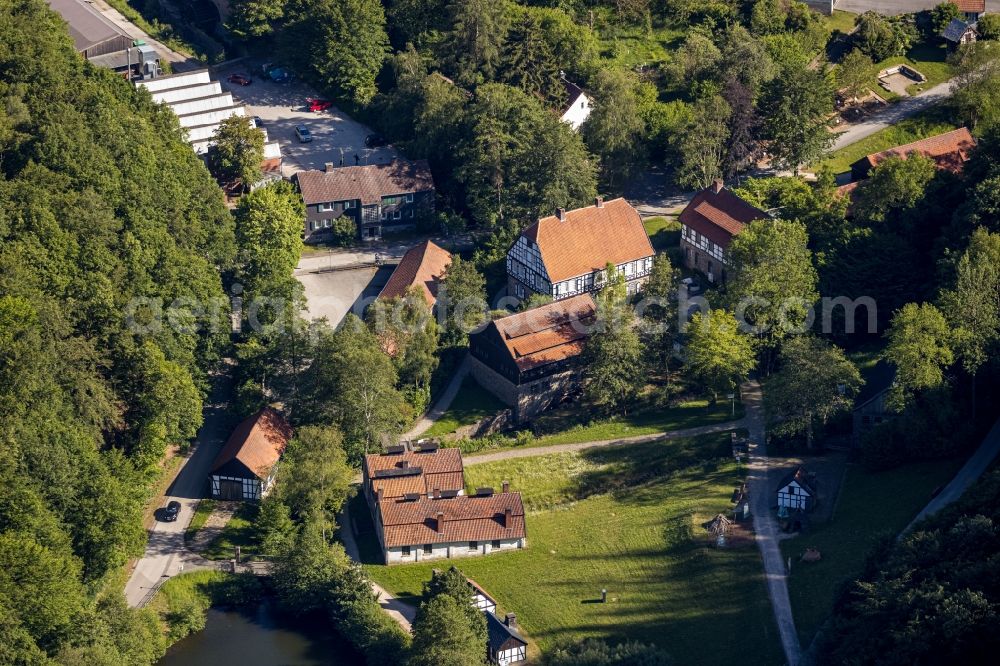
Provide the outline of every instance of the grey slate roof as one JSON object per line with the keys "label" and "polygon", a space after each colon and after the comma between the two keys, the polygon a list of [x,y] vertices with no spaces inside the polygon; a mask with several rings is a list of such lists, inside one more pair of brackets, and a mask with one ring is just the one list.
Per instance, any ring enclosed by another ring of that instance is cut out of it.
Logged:
{"label": "grey slate roof", "polygon": [[507,626],[504,621],[492,613],[484,612],[487,619],[488,643],[490,653],[496,653],[504,643],[511,639],[515,640],[526,646],[527,642],[517,631]]}
{"label": "grey slate roof", "polygon": [[61,15],[69,25],[69,31],[74,41],[75,46],[78,51],[84,51],[111,39],[127,35],[121,30],[89,5],[79,0],[48,0],[50,7]]}
{"label": "grey slate roof", "polygon": [[965,33],[969,26],[969,24],[960,19],[956,18],[951,21],[941,34],[942,37],[949,41],[957,43],[961,40],[962,35]]}

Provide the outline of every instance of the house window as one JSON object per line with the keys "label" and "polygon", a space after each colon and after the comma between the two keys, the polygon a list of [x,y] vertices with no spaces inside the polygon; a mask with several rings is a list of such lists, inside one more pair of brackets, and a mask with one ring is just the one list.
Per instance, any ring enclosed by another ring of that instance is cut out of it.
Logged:
{"label": "house window", "polygon": [[322,203],[317,206],[317,212],[329,212],[333,211],[334,207],[333,203]]}
{"label": "house window", "polygon": [[411,553],[411,550],[409,546],[403,546],[401,549],[401,553],[402,557],[409,557]]}
{"label": "house window", "polygon": [[426,555],[432,555],[433,553],[433,545],[431,544],[425,544],[423,547],[423,553]]}
{"label": "house window", "polygon": [[494,540],[491,545],[492,549],[497,550],[501,548],[501,544],[500,540]]}
{"label": "house window", "polygon": [[355,203],[353,200],[349,200],[344,202],[344,209],[352,209],[355,207]]}
{"label": "house window", "polygon": [[478,542],[476,541],[470,541],[469,544],[469,550],[470,552],[479,550],[478,549]]}
{"label": "house window", "polygon": [[393,212],[393,220],[397,220],[401,218],[401,211],[397,210],[396,210],[394,211]]}
{"label": "house window", "polygon": [[414,194],[410,193],[405,195],[405,201],[408,203],[412,203],[414,200]]}
{"label": "house window", "polygon": [[326,228],[330,228],[331,226],[331,220],[329,219],[325,219],[321,222],[323,222],[323,227]]}
{"label": "house window", "polygon": [[385,211],[381,211],[380,214],[380,219],[383,220],[383,221],[387,219],[388,215],[389,214]]}

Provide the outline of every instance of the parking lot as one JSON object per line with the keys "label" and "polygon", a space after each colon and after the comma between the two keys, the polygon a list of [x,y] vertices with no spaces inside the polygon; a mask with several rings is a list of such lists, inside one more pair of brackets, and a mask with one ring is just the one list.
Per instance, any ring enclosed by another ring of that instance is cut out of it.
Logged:
{"label": "parking lot", "polygon": [[[392,146],[370,149],[365,147],[365,138],[373,131],[343,113],[334,106],[319,112],[309,112],[307,100],[319,96],[300,80],[275,84],[260,72],[263,61],[246,59],[215,70],[216,79],[239,101],[247,105],[250,114],[261,119],[270,139],[279,141],[283,157],[282,175],[286,177],[304,169],[323,169],[326,163],[331,162],[336,166],[362,165],[388,162],[400,155]],[[311,143],[300,143],[295,134],[296,125],[305,125],[314,137]],[[252,84],[245,86],[231,84],[226,80],[233,73],[245,74],[252,79]]]}

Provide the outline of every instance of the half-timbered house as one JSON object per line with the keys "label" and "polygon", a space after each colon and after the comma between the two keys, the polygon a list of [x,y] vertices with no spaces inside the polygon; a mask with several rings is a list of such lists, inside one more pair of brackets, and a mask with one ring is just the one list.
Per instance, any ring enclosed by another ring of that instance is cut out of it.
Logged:
{"label": "half-timbered house", "polygon": [[211,496],[216,499],[257,501],[263,498],[271,488],[279,459],[291,437],[292,429],[285,419],[274,408],[266,407],[242,422],[235,429],[214,461],[210,474]]}
{"label": "half-timbered house", "polygon": [[488,657],[490,662],[499,666],[505,666],[526,660],[527,642],[517,630],[516,616],[512,613],[507,613],[503,621],[493,613],[486,613],[488,641]]}
{"label": "half-timbered house", "polygon": [[777,493],[777,503],[779,510],[783,507],[790,511],[810,511],[815,506],[816,492],[805,469],[801,465],[779,482]]}

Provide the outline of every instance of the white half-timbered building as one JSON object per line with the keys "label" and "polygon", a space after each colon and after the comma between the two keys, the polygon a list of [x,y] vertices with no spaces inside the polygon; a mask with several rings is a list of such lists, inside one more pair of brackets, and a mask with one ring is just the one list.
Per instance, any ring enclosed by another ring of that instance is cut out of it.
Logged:
{"label": "white half-timbered building", "polygon": [[499,617],[491,612],[486,613],[488,637],[488,656],[491,663],[500,666],[526,661],[526,652],[527,642],[517,630],[516,618],[513,613],[508,613],[502,621]]}
{"label": "white half-timbered building", "polygon": [[654,251],[637,212],[628,202],[621,198],[605,202],[598,197],[594,205],[569,211],[559,208],[555,215],[542,218],[522,232],[507,254],[508,295],[524,300],[532,293],[547,295],[556,300],[600,290],[603,286],[605,267],[610,263],[624,275],[630,295],[639,290],[652,268]]}
{"label": "white half-timbered building", "polygon": [[810,511],[814,507],[816,494],[807,473],[803,467],[799,467],[783,479],[779,484],[777,492],[777,503],[779,508],[784,507],[791,511]]}
{"label": "white half-timbered building", "polygon": [[285,419],[274,409],[266,407],[239,424],[215,459],[210,474],[211,496],[216,499],[227,500],[258,501],[265,496],[273,484],[278,461],[291,437],[292,429]]}

